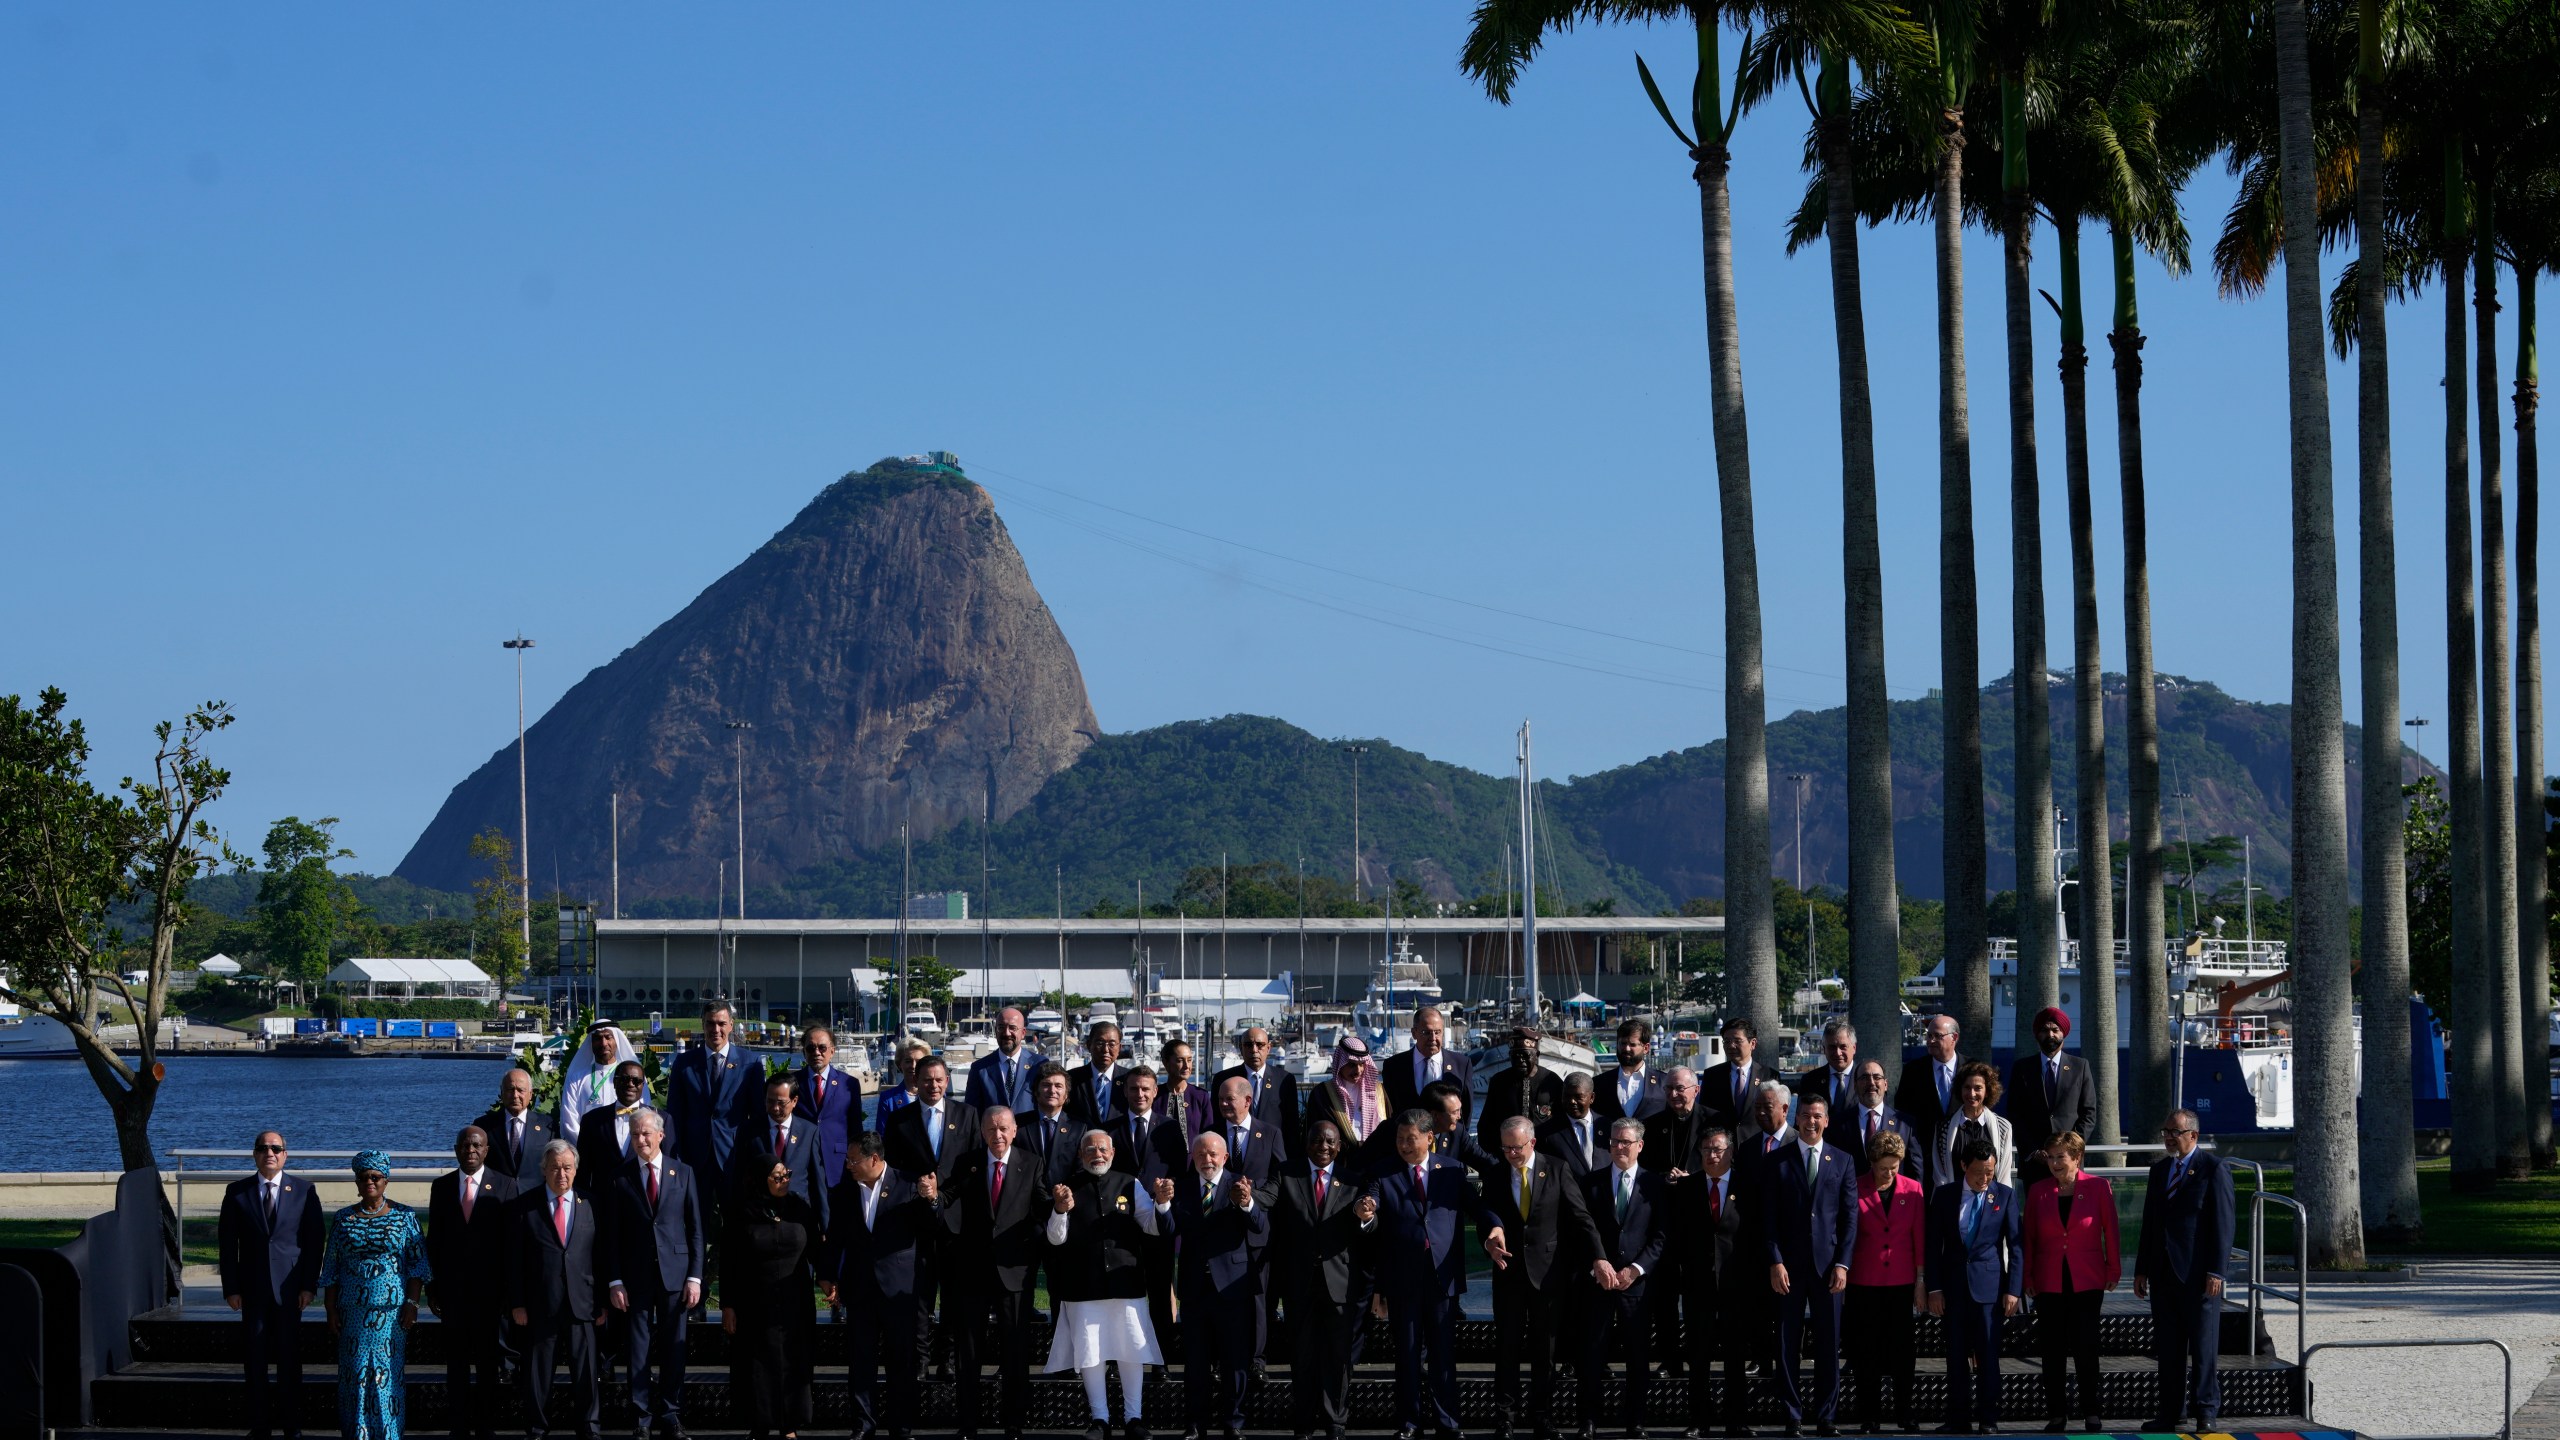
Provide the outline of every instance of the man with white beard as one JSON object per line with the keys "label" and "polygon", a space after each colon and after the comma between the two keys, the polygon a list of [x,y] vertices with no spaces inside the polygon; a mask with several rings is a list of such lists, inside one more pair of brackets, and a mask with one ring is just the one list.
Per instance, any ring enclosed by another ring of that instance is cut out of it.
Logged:
{"label": "man with white beard", "polygon": [[1134,1176],[1113,1169],[1114,1141],[1109,1131],[1094,1128],[1081,1136],[1076,1173],[1052,1187],[1045,1262],[1057,1318],[1046,1372],[1074,1369],[1083,1378],[1091,1419],[1085,1440],[1108,1440],[1110,1415],[1104,1380],[1105,1364],[1117,1363],[1127,1440],[1149,1440],[1141,1415],[1145,1365],[1164,1362],[1149,1314],[1142,1236],[1159,1233],[1158,1205],[1171,1203],[1174,1183],[1167,1177],[1154,1180],[1152,1195]]}

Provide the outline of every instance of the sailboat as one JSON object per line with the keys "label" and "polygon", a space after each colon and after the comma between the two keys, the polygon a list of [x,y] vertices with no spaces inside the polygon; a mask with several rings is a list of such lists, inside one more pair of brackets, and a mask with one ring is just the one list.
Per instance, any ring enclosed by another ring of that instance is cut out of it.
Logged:
{"label": "sailboat", "polygon": [[1539,1032],[1539,1067],[1562,1078],[1577,1074],[1595,1076],[1599,1067],[1597,1054],[1586,1033],[1576,1028],[1571,1007],[1560,1009],[1546,1002],[1541,993],[1537,934],[1535,819],[1536,800],[1530,725],[1525,718],[1517,737],[1522,876],[1521,950],[1524,981],[1508,1005],[1497,1003],[1473,1029],[1475,1044],[1469,1053],[1475,1104],[1481,1105],[1488,1087],[1510,1071],[1512,1033],[1526,1025]]}

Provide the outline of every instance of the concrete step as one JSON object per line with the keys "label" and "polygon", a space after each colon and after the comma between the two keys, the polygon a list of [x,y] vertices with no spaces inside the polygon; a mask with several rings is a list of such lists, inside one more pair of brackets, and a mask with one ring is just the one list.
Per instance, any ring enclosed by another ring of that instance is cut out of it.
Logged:
{"label": "concrete step", "polygon": [[[159,1428],[184,1415],[189,1433],[220,1433],[244,1429],[245,1384],[238,1369],[209,1361],[143,1361],[94,1383],[94,1426]],[[2222,1362],[2223,1413],[2233,1424],[2299,1415],[2305,1403],[2298,1369],[2274,1360],[2234,1357]],[[2105,1414],[2123,1426],[2150,1415],[2158,1396],[2158,1373],[2147,1360],[2110,1356],[2101,1363]],[[1075,1432],[1087,1421],[1081,1384],[1074,1376],[1033,1376],[1031,1409],[1019,1422],[1025,1431]],[[696,1364],[684,1388],[686,1422],[714,1430],[733,1424],[726,1368]],[[1390,1429],[1396,1414],[1393,1374],[1384,1365],[1368,1364],[1356,1371],[1350,1397],[1356,1427]],[[2035,1362],[2010,1360],[2001,1373],[2002,1410],[2017,1429],[2044,1416],[2042,1376]],[[407,1384],[407,1416],[413,1428],[443,1431],[449,1411],[442,1368],[412,1363]],[[317,1436],[336,1427],[335,1371],[325,1364],[306,1369],[297,1404],[302,1430]],[[1251,1390],[1247,1413],[1256,1429],[1293,1429],[1287,1371],[1277,1367]],[[1675,1433],[1686,1420],[1692,1378],[1655,1376],[1649,1387],[1649,1429]],[[851,1420],[842,1368],[821,1364],[813,1387],[814,1429],[842,1431]],[[1497,1408],[1491,1367],[1472,1363],[1460,1368],[1461,1413],[1471,1428],[1490,1429]],[[1179,1434],[1183,1410],[1181,1369],[1151,1375],[1144,1405],[1159,1434]],[[1942,1362],[1923,1361],[1915,1385],[1917,1410],[1927,1424],[1942,1416],[1947,1384]],[[949,1427],[955,1410],[953,1382],[929,1378],[922,1390],[922,1428]],[[1578,1383],[1569,1368],[1559,1373],[1552,1400],[1560,1424],[1578,1415]],[[623,1384],[605,1385],[606,1426],[627,1432],[630,1418]],[[1772,1425],[1781,1418],[1765,1375],[1754,1382],[1753,1424]],[[1622,1381],[1611,1379],[1600,1396],[1602,1423],[1615,1434]],[[522,1428],[522,1398],[512,1393],[496,1423],[502,1431]],[[999,1414],[996,1381],[981,1377],[985,1414]],[[1722,1385],[1720,1371],[1706,1383]]]}

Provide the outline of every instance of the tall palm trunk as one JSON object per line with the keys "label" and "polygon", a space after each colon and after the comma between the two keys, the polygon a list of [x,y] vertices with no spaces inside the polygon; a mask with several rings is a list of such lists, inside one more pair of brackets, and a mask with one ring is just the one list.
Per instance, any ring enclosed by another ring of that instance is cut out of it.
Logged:
{"label": "tall palm trunk", "polygon": [[[2480,845],[2482,857],[2483,945],[2494,990],[2493,1056],[2495,1067],[2496,1167],[2502,1176],[2522,1176],[2530,1169],[2517,926],[2514,733],[2504,723],[2512,704],[2507,617],[2505,519],[2496,352],[2497,281],[2496,276],[2495,170],[2484,163],[2474,177],[2473,303],[2477,317],[2475,340],[2481,584],[2480,646],[2484,740]],[[2537,1035],[2536,1057],[2546,1053]]]}
{"label": "tall palm trunk", "polygon": [[2356,1171],[2355,1063],[2348,911],[2343,718],[2331,450],[2323,338],[2307,0],[2277,0],[2273,14],[2278,108],[2285,281],[2293,543],[2292,730],[2292,837],[2297,1115],[2294,1174],[2311,1264],[2359,1268],[2365,1255]]}
{"label": "tall palm trunk", "polygon": [[[2522,262],[2516,266],[2518,299],[2516,380],[2514,386],[2516,442],[2516,724],[2518,765],[2516,799],[2519,950],[2523,1016],[2528,1049],[2547,1032],[2550,994],[2542,684],[2538,613],[2538,359],[2535,286],[2542,266]],[[2548,1168],[2555,1161],[2550,1107],[2528,1105],[2528,1130],[2535,1167]]]}
{"label": "tall palm trunk", "polygon": [[2450,1046],[2451,1181],[2457,1191],[2487,1189],[2496,1179],[2495,1073],[2493,1040],[2495,985],[2483,952],[2484,912],[2480,853],[2482,781],[2469,469],[2465,295],[2469,252],[2469,224],[2459,136],[2446,139],[2446,210],[2440,267],[2444,284],[2445,522],[2448,647],[2448,794],[2452,916],[2450,925],[2452,1010],[2447,1027]]}
{"label": "tall palm trunk", "polygon": [[[1725,944],[1729,1003],[1766,1034],[1776,1034],[1780,1020],[1774,928],[1762,636],[1746,415],[1735,301],[1729,193],[1730,152],[1720,138],[1701,134],[1694,175],[1700,187],[1712,430],[1717,465],[1726,629]],[[1715,76],[1715,18],[1702,12],[1698,25],[1702,76]]]}
{"label": "tall palm trunk", "polygon": [[1826,228],[1835,321],[1842,459],[1844,603],[1848,714],[1849,921],[1851,954],[1851,1020],[1861,1035],[1873,1037],[1868,1053],[1893,1077],[1900,1065],[1900,966],[1883,607],[1872,411],[1862,303],[1854,180],[1849,141],[1850,71],[1846,55],[1825,51],[1818,84],[1820,138],[1827,200]]}
{"label": "tall palm trunk", "polygon": [[2148,583],[2147,518],[2140,404],[2143,340],[2136,301],[2133,238],[2121,219],[2109,227],[2116,308],[2110,343],[2114,351],[2124,560],[2126,676],[2126,741],[2129,797],[2127,935],[2133,1013],[2125,1022],[2131,1073],[2126,1079],[2129,1112],[2139,1126],[2159,1119],[2180,1102],[2173,1096],[2167,985],[2159,742]]}
{"label": "tall palm trunk", "polygon": [[[2378,0],[2359,0],[2360,84],[2357,212],[2360,646],[2362,684],[2361,795],[2363,829],[2362,946],[2363,1044],[2369,1057],[2408,1054],[2410,1018],[2401,724],[2386,327],[2383,79]],[[2367,1063],[2363,1068],[2359,1153],[2362,1200],[2369,1235],[2387,1244],[2408,1244],[2420,1237],[2422,1220],[2415,1170],[2413,1106],[2408,1066]]]}
{"label": "tall palm trunk", "polygon": [[2115,988],[2113,982],[2113,896],[2102,671],[2088,441],[2087,368],[2080,259],[2080,219],[2067,213],[2056,220],[2060,289],[2061,370],[2074,625],[2075,778],[2077,817],[2080,1003],[2078,1037],[2096,1091],[2097,1133],[2083,1138],[2094,1143],[2116,1143],[2119,1138]]}
{"label": "tall palm trunk", "polygon": [[2013,822],[2018,928],[2015,1044],[2025,1046],[2028,1018],[2059,1001],[2060,937],[2057,932],[2050,724],[2037,440],[2035,431],[2030,259],[2033,219],[2027,160],[2023,67],[2013,63],[2002,74],[2004,280],[2010,429],[2013,622]]}
{"label": "tall palm trunk", "polygon": [[1950,77],[1945,83],[1950,102],[1941,111],[1934,223],[1938,321],[1941,542],[1941,636],[1943,725],[1944,989],[1953,1014],[1974,1053],[1987,1053],[1993,1018],[1988,959],[1987,842],[1980,693],[1979,618],[1974,530],[1964,312],[1962,174],[1965,137],[1961,90]]}

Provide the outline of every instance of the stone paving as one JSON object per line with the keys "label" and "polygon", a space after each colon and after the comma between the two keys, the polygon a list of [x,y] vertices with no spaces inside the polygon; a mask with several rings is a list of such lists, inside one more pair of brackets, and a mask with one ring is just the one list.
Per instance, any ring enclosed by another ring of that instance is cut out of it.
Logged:
{"label": "stone paving", "polygon": [[[2517,1436],[2560,1437],[2560,1257],[2420,1258],[2416,1281],[2384,1284],[2317,1284],[2312,1287],[2307,1331],[2310,1342],[2474,1338],[2502,1340],[2513,1354]],[[2484,1348],[2323,1351],[2312,1360],[2312,1419],[2317,1425],[2389,1436],[2496,1434],[2500,1364],[2496,1351]],[[2265,1326],[2282,1358],[2296,1359],[2295,1326],[2289,1301],[2268,1305]],[[2548,1378],[2553,1395],[2525,1412]]]}

